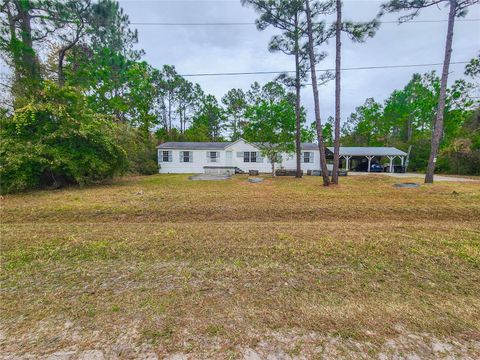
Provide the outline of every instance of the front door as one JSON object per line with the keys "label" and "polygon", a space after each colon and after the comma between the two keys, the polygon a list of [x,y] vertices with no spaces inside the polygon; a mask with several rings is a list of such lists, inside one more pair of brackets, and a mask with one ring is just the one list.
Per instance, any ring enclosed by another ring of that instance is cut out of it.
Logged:
{"label": "front door", "polygon": [[231,151],[226,151],[226,166],[232,166],[233,164],[233,152]]}

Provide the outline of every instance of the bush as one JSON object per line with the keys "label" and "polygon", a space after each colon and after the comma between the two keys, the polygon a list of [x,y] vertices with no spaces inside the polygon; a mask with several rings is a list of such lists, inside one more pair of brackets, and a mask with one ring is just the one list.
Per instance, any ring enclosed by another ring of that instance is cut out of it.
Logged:
{"label": "bush", "polygon": [[127,155],[120,141],[120,130],[110,117],[95,113],[89,109],[84,96],[75,89],[70,87],[60,88],[52,83],[46,83],[44,89],[23,107],[16,110],[12,116],[2,115],[0,126],[1,192],[5,193],[39,187],[58,187],[69,183],[82,185],[96,182],[123,172],[127,167]]}
{"label": "bush", "polygon": [[124,136],[123,141],[128,151],[128,171],[133,174],[150,175],[158,173],[157,153],[156,148],[157,141],[154,136],[147,131],[135,128],[125,125],[123,132]]}
{"label": "bush", "polygon": [[437,166],[440,171],[463,175],[480,175],[480,110],[473,112],[469,118],[467,118],[459,132],[459,137],[452,141],[440,154]]}

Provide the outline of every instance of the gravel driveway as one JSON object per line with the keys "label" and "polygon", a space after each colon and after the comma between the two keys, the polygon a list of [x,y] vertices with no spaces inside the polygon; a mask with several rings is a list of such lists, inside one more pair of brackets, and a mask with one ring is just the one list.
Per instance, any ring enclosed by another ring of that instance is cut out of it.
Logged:
{"label": "gravel driveway", "polygon": [[[388,176],[396,178],[416,178],[423,179],[426,175],[419,173],[378,173],[358,172],[354,172],[352,171],[347,174],[354,176],[369,175]],[[442,175],[435,175],[434,178],[435,181],[463,182],[480,182],[480,180],[474,180],[474,179],[458,177]]]}

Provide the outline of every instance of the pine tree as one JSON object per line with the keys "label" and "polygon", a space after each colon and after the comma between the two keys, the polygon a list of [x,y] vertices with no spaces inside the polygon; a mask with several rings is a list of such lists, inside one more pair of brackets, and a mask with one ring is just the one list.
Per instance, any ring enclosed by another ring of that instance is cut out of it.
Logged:
{"label": "pine tree", "polygon": [[280,51],[288,55],[293,55],[295,58],[295,77],[293,83],[295,90],[296,97],[295,106],[296,129],[295,133],[296,155],[296,178],[302,177],[301,162],[301,101],[300,97],[301,86],[301,82],[305,75],[305,53],[302,53],[302,46],[300,42],[305,30],[301,20],[303,12],[303,7],[302,0],[242,0],[242,4],[249,4],[253,6],[256,11],[260,13],[260,16],[256,23],[259,30],[264,30],[270,25],[281,30],[283,34],[274,36],[271,41],[269,47],[269,51]]}
{"label": "pine tree", "polygon": [[435,121],[431,142],[431,147],[425,179],[425,183],[433,183],[435,167],[441,139],[443,134],[444,116],[447,92],[447,87],[449,70],[452,52],[453,37],[454,31],[455,19],[466,15],[469,7],[480,2],[477,0],[392,0],[382,5],[381,15],[388,13],[411,10],[412,12],[399,18],[400,23],[417,17],[422,9],[444,4],[449,7],[449,12],[443,65],[437,111]]}

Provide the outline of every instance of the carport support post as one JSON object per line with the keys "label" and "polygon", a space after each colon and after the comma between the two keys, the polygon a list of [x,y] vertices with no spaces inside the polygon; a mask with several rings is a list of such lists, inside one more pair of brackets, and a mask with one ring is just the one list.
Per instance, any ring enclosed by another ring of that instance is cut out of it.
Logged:
{"label": "carport support post", "polygon": [[351,157],[352,156],[344,156],[344,158],[346,161],[346,170],[348,171],[350,170],[349,165],[349,161]]}
{"label": "carport support post", "polygon": [[368,170],[366,171],[370,172],[371,162],[371,160],[375,157],[373,156],[366,156],[366,157],[368,160]]}
{"label": "carport support post", "polygon": [[390,161],[389,168],[389,172],[392,173],[393,171],[392,172],[393,165],[393,161],[395,157],[396,156],[388,156],[388,157]]}

